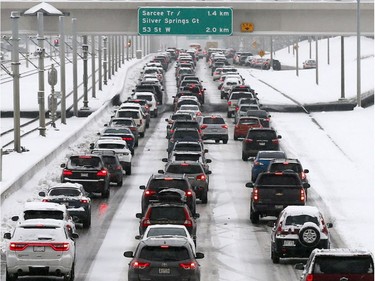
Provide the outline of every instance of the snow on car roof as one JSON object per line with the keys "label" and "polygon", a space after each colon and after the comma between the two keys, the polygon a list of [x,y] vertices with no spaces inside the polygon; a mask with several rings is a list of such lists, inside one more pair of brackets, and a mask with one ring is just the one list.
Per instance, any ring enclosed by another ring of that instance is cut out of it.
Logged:
{"label": "snow on car roof", "polygon": [[313,206],[296,206],[290,205],[292,206],[287,206],[283,211],[283,212],[287,212],[290,215],[301,215],[301,214],[313,216],[318,216],[320,213],[317,207]]}
{"label": "snow on car roof", "polygon": [[313,252],[315,255],[324,256],[341,256],[366,255],[371,255],[372,257],[372,253],[368,250],[364,249],[356,249],[350,248],[352,249],[346,248],[336,248],[334,249],[317,249],[313,250]]}
{"label": "snow on car roof", "polygon": [[31,210],[60,210],[64,212],[66,212],[66,207],[67,206],[56,203],[48,202],[26,202],[24,205],[24,211]]}

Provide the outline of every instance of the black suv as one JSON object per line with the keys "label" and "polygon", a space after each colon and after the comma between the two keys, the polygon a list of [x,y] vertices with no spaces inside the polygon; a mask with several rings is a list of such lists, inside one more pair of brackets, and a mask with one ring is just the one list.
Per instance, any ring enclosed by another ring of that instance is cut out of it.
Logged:
{"label": "black suv", "polygon": [[167,139],[168,137],[169,139],[176,129],[177,128],[193,128],[198,130],[199,132],[200,130],[200,126],[197,120],[176,120],[172,125],[169,131],[167,131]]}
{"label": "black suv", "polygon": [[267,171],[273,172],[290,170],[296,172],[299,176],[302,182],[304,182],[308,183],[308,180],[306,174],[310,172],[309,171],[308,169],[303,169],[302,165],[298,159],[293,158],[278,158],[280,159],[275,159],[271,160],[267,169]]}
{"label": "black suv", "polygon": [[279,141],[281,138],[281,136],[277,134],[275,130],[270,128],[254,128],[249,130],[246,136],[243,140],[242,145],[242,160],[247,161],[250,156],[254,156],[261,150],[280,150]]}
{"label": "black suv", "polygon": [[155,237],[151,237],[141,241],[138,245],[135,252],[131,251],[124,252],[124,256],[132,259],[129,264],[128,275],[128,281],[149,280],[171,280],[180,281],[185,280],[200,281],[200,266],[196,260],[204,258],[204,254],[197,252],[195,255],[187,239],[183,237],[173,237],[169,238]]}
{"label": "black suv", "polygon": [[187,229],[193,240],[196,244],[196,240],[197,226],[196,219],[199,218],[199,214],[192,214],[189,207],[185,203],[171,202],[155,202],[148,206],[144,215],[141,213],[137,213],[136,217],[140,219],[139,234],[142,236],[146,229],[149,225],[160,224],[171,224],[184,225]]}
{"label": "black suv", "polygon": [[173,149],[174,145],[177,141],[197,141],[202,142],[200,131],[194,128],[176,128],[168,142],[168,148],[167,150],[169,154]]}
{"label": "black suv", "polygon": [[96,154],[101,155],[106,168],[107,168],[110,174],[110,182],[113,182],[117,184],[117,186],[121,186],[123,185],[123,181],[124,171],[119,159],[118,156],[115,151],[106,149],[95,149],[91,151],[92,154]]}
{"label": "black suv", "polygon": [[88,154],[90,155],[76,155],[70,156],[66,164],[64,163],[60,165],[63,169],[61,177],[61,182],[65,182],[78,183],[82,184],[86,192],[93,193],[101,193],[102,198],[108,198],[110,194],[110,175],[105,165],[101,155]]}
{"label": "black suv", "polygon": [[139,188],[144,191],[142,195],[141,204],[142,213],[146,213],[145,212],[147,208],[150,203],[158,201],[158,193],[165,189],[174,188],[179,189],[185,192],[186,196],[186,202],[193,214],[195,214],[196,210],[196,195],[186,175],[181,175],[155,174],[150,177],[148,181],[147,185],[141,185]]}

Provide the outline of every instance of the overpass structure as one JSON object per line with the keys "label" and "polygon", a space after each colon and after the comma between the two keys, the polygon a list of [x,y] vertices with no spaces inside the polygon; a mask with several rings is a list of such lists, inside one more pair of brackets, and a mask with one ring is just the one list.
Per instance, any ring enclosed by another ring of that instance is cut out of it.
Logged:
{"label": "overpass structure", "polygon": [[[258,36],[265,35],[309,35],[330,36],[339,35],[344,36],[357,34],[357,10],[359,6],[360,16],[360,31],[362,35],[374,36],[374,0],[338,0],[334,1],[316,0],[287,0],[271,0],[207,1],[203,0],[199,1],[192,0],[188,1],[175,0],[155,1],[132,0],[114,1],[110,0],[96,1],[84,1],[78,0],[66,1],[52,0],[48,2],[65,15],[65,29],[67,34],[71,33],[70,19],[77,18],[77,32],[83,34],[117,34],[138,35],[138,9],[142,7],[182,7],[197,8],[216,7],[231,8],[233,12],[233,27],[231,35],[254,35]],[[21,15],[19,26],[21,32],[35,32],[37,25],[37,17],[32,15],[24,15],[25,11],[40,3],[40,1],[1,1],[1,34],[8,34],[11,30],[10,16],[12,11],[18,11]],[[58,16],[45,16],[45,33],[57,34],[59,27]],[[243,32],[240,27],[244,23],[251,23],[254,27],[252,32]]]}

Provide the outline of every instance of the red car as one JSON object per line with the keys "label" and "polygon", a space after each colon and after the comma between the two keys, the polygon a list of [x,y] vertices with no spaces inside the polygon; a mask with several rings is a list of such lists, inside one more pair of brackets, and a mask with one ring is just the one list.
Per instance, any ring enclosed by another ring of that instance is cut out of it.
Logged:
{"label": "red car", "polygon": [[240,118],[239,118],[234,128],[234,140],[238,140],[238,138],[245,138],[249,129],[256,128],[263,128],[263,127],[259,118],[255,117],[242,117]]}

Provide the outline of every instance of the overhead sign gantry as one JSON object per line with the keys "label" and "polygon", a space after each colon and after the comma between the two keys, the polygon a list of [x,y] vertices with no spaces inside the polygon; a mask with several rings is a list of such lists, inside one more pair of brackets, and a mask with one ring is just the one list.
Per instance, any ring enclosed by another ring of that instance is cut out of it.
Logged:
{"label": "overhead sign gantry", "polygon": [[233,31],[233,12],[232,8],[220,7],[194,7],[190,8],[178,7],[142,7],[138,9],[138,33],[141,35],[231,35]]}

